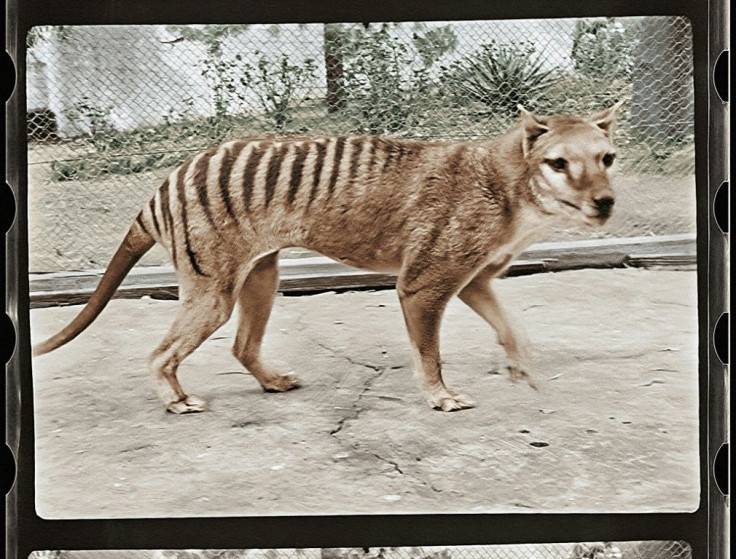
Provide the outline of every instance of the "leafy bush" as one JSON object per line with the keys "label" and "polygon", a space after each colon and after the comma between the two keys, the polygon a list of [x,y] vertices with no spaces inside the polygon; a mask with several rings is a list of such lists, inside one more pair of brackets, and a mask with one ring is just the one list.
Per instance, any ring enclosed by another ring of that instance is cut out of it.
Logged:
{"label": "leafy bush", "polygon": [[441,27],[428,28],[424,23],[416,23],[412,37],[412,41],[414,46],[422,61],[424,69],[428,69],[440,60],[446,53],[454,51],[457,47],[458,41],[456,33],[449,25]]}
{"label": "leafy bush", "polygon": [[517,114],[517,104],[527,105],[532,103],[540,93],[554,83],[557,79],[556,71],[543,69],[543,60],[537,55],[535,45],[525,42],[509,44],[500,44],[492,41],[481,46],[479,50],[452,64],[449,68],[445,69],[444,82],[460,103],[470,99],[510,114]]}
{"label": "leafy bush", "polygon": [[[283,54],[278,62],[271,61],[264,54],[257,51],[255,56],[260,56],[256,64],[244,63],[241,68],[242,74],[240,81],[248,89],[254,92],[266,117],[271,120],[276,130],[282,132],[285,126],[291,119],[295,105],[299,100],[299,88],[304,86],[304,83],[314,79],[316,67],[315,61],[311,59],[306,59],[303,66],[291,64],[287,55]],[[237,54],[236,59],[242,63],[242,56]]]}
{"label": "leafy bush", "polygon": [[96,157],[92,156],[64,161],[53,161],[51,165],[52,173],[52,179],[56,181],[90,180],[99,179],[103,176],[111,174],[124,175],[134,174],[161,168],[170,168],[182,162],[189,153],[174,152],[172,153],[122,154],[106,157]]}
{"label": "leafy bush", "polygon": [[633,29],[612,18],[604,19],[580,20],[576,23],[573,33],[573,44],[571,54],[575,68],[582,76],[597,79],[629,79],[634,65],[633,51],[636,43],[636,38]]}
{"label": "leafy bush", "polygon": [[584,116],[611,106],[619,100],[631,101],[632,89],[630,82],[622,79],[602,80],[595,80],[572,75],[564,75],[560,74],[558,80],[540,92],[533,103],[528,108],[542,114],[563,113]]}
{"label": "leafy bush", "polygon": [[422,26],[416,27],[411,44],[391,34],[389,25],[385,24],[376,30],[355,27],[343,29],[330,48],[341,59],[340,93],[343,115],[350,117],[355,130],[373,134],[394,133],[410,129],[427,118],[427,102],[433,91],[438,90],[430,72],[435,63],[447,52],[455,47],[457,39],[450,28],[427,29]]}
{"label": "leafy bush", "polygon": [[341,77],[341,90],[345,108],[343,112],[348,113],[357,130],[374,134],[396,131],[404,127],[411,110],[412,83],[402,75],[404,70],[412,61],[406,44],[388,34],[388,28],[384,25],[378,32],[356,30],[346,35],[336,49],[343,62],[343,73]]}
{"label": "leafy bush", "polygon": [[[164,123],[156,126],[143,126],[129,131],[118,131],[109,122],[110,109],[97,108],[87,100],[68,113],[72,119],[85,122],[89,128],[89,139],[82,137],[69,142],[75,153],[80,148],[85,152],[81,156],[51,162],[52,179],[56,181],[89,180],[112,174],[129,175],[164,168],[169,168],[181,163],[192,152],[211,145],[212,139],[221,140],[221,131],[212,127],[211,119],[194,119],[171,111],[164,118]],[[186,100],[185,105],[191,106],[191,100]]]}
{"label": "leafy bush", "polygon": [[170,26],[169,30],[179,35],[181,39],[199,43],[206,48],[206,57],[203,61],[201,75],[205,78],[212,89],[215,119],[224,120],[228,113],[236,92],[236,63],[223,57],[223,42],[229,37],[245,31],[249,25],[205,25],[203,26]]}
{"label": "leafy bush", "polygon": [[118,138],[119,134],[110,121],[111,107],[95,107],[87,96],[83,96],[81,101],[73,106],[67,113],[68,118],[80,128],[87,132],[96,151],[102,152],[119,147]]}

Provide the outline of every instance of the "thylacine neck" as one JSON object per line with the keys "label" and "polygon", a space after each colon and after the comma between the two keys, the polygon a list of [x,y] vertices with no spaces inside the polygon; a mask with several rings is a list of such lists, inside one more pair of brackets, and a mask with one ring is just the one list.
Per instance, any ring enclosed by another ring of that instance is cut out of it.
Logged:
{"label": "thylacine neck", "polygon": [[522,137],[523,131],[520,126],[499,137],[476,144],[476,164],[482,176],[482,183],[491,196],[509,195],[518,200],[537,208],[541,213],[550,214],[549,202],[540,186],[535,181],[535,175],[532,171],[522,149]]}

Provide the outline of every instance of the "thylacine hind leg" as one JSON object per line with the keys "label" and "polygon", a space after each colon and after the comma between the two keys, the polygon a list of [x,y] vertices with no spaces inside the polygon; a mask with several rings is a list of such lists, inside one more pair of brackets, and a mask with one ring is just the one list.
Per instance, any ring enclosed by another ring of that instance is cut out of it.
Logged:
{"label": "thylacine hind leg", "polygon": [[247,277],[238,295],[240,317],[236,338],[233,348],[233,354],[252,374],[267,392],[281,392],[299,387],[299,381],[293,373],[280,371],[275,366],[265,363],[261,356],[261,344],[277,291],[278,283],[278,251],[258,259]]}
{"label": "thylacine hind leg", "polygon": [[156,382],[159,395],[168,411],[175,413],[199,412],[205,410],[205,402],[201,399],[186,393],[181,386],[177,378],[177,370],[181,362],[196,349],[216,330],[226,322],[231,315],[234,304],[232,292],[232,288],[224,287],[203,279],[181,291],[180,308],[168,334],[153,353],[150,359],[150,366]]}

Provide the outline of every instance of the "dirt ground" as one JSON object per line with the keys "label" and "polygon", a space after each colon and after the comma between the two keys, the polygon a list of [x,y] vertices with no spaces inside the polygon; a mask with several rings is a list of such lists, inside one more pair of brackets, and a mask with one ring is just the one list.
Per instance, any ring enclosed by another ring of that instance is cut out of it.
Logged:
{"label": "dirt ground", "polygon": [[[421,397],[410,372],[410,352],[397,297],[393,290],[278,298],[265,343],[265,354],[290,363],[305,385],[287,394],[264,394],[230,354],[235,324],[233,319],[183,364],[179,377],[187,390],[209,401],[210,411],[182,417],[166,413],[157,399],[146,366],[147,357],[174,318],[176,301],[114,300],[93,326],[71,344],[34,361],[37,451],[37,511],[45,518],[381,513],[540,512],[647,512],[692,511],[698,505],[696,273],[692,271],[624,269],[571,271],[497,280],[498,296],[522,321],[533,343],[538,392],[508,380],[502,371],[503,353],[488,325],[455,299],[444,319],[442,349],[447,384],[475,398],[478,407],[454,413],[433,412]],[[78,312],[79,306],[31,310],[32,335],[35,342],[57,331]]]}

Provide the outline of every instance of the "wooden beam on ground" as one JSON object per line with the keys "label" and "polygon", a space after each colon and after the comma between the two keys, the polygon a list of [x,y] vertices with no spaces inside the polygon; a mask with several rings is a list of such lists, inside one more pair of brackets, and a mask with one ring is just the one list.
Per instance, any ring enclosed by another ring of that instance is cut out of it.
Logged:
{"label": "wooden beam on ground", "polygon": [[[661,267],[692,268],[696,262],[695,234],[541,243],[532,246],[510,265],[506,275],[511,276],[542,272],[585,268],[640,267]],[[395,283],[395,276],[356,269],[322,256],[300,258],[288,258],[280,260],[280,279],[279,290],[285,293],[301,293],[337,290],[392,287]],[[96,286],[104,269],[87,271],[32,274],[29,279],[31,307],[85,303]],[[134,268],[116,293],[116,298],[138,298],[144,296],[169,299],[176,298],[178,290],[176,276],[171,266]]]}

